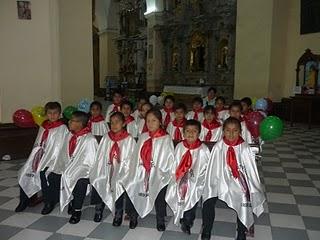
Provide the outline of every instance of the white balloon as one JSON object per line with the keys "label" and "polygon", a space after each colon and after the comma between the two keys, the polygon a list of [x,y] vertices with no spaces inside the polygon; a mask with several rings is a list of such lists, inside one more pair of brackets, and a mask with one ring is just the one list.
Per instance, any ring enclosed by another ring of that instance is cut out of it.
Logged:
{"label": "white balloon", "polygon": [[154,107],[158,102],[158,97],[156,95],[152,95],[151,97],[150,95],[149,101]]}
{"label": "white balloon", "polygon": [[165,97],[160,95],[158,98],[158,104],[162,106],[164,103],[164,99]]}

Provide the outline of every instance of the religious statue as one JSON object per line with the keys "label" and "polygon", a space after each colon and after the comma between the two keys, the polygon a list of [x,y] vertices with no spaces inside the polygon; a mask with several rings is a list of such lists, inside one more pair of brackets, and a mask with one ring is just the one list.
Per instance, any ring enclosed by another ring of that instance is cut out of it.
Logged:
{"label": "religious statue", "polygon": [[177,71],[178,70],[179,58],[179,54],[176,40],[174,43],[172,54],[172,69],[173,71]]}
{"label": "religious statue", "polygon": [[207,42],[205,38],[202,34],[198,33],[194,33],[196,34],[193,34],[191,42],[190,57],[190,71],[195,72],[200,71],[204,71],[205,69],[205,64],[206,46],[206,42]]}
{"label": "religious statue", "polygon": [[218,53],[218,63],[217,67],[221,69],[222,68],[228,69],[228,56],[229,52],[228,41],[227,39],[222,39],[219,44]]}

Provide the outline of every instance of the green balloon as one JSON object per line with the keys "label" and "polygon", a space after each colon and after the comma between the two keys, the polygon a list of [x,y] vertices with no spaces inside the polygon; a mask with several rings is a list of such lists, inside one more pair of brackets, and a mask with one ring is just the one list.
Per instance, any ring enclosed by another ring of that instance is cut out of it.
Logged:
{"label": "green balloon", "polygon": [[69,120],[70,120],[72,115],[74,111],[77,111],[77,108],[73,106],[68,106],[64,109],[63,114],[63,116]]}
{"label": "green balloon", "polygon": [[260,132],[260,137],[261,135],[262,140],[269,141],[274,140],[283,135],[283,123],[281,119],[275,116],[268,116],[262,121],[259,128]]}

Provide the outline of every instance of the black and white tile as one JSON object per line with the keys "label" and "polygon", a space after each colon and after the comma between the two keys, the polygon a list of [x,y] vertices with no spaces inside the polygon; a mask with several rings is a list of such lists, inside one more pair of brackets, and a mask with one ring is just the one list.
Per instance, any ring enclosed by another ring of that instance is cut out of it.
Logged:
{"label": "black and white tile", "polygon": [[[255,239],[262,240],[320,240],[320,127],[309,130],[304,125],[298,125],[294,127],[286,127],[283,136],[277,141],[266,143],[263,147],[262,158],[258,164],[261,180],[265,187],[267,200],[265,212],[255,222]],[[8,162],[0,162],[0,240],[23,240],[99,240],[103,239],[122,240],[157,240],[200,239],[201,223],[201,210],[198,208],[196,220],[189,236],[182,233],[173,223],[170,211],[168,211],[167,224],[167,230],[163,233],[156,230],[154,212],[144,219],[140,219],[137,228],[131,231],[128,227],[128,221],[124,221],[122,227],[112,227],[113,216],[109,211],[105,211],[104,218],[101,223],[93,223],[94,207],[86,203],[80,223],[73,225],[68,224],[69,216],[66,212],[60,213],[58,207],[48,216],[41,215],[42,204],[35,207],[26,209],[24,213],[15,213],[14,210],[18,203],[19,189],[17,183],[17,171],[23,164],[25,160],[15,160]],[[235,238],[236,230],[236,214],[222,203],[218,203],[212,238],[214,240],[231,240]]]}

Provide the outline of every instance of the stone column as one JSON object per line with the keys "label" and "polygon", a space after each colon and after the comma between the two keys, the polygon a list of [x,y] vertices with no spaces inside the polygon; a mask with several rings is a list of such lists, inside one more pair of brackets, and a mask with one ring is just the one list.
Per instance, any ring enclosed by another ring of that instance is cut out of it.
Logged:
{"label": "stone column", "polygon": [[147,47],[148,45],[147,52],[147,79],[146,83],[147,91],[162,91],[162,84],[160,80],[163,65],[162,62],[162,57],[163,45],[161,40],[160,33],[157,29],[156,26],[161,24],[162,18],[162,13],[157,12],[153,12],[146,15],[147,21]]}

